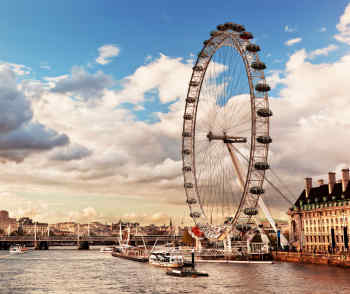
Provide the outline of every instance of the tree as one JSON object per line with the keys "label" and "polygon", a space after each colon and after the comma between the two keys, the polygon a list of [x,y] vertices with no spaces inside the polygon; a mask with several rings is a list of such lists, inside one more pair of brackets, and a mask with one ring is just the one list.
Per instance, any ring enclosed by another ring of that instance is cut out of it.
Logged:
{"label": "tree", "polygon": [[195,240],[189,233],[187,228],[185,228],[183,238],[183,243],[188,246],[194,246],[195,244]]}

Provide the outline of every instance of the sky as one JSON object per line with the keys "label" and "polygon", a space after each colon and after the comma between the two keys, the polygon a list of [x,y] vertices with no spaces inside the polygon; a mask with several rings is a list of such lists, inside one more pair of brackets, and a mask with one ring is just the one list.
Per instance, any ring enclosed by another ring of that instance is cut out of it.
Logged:
{"label": "sky", "polygon": [[[266,76],[271,86],[270,101],[274,115],[271,121],[271,132],[273,140],[269,157],[271,166],[296,197],[303,188],[303,179],[307,176],[326,179],[328,171],[337,171],[350,166],[348,131],[350,126],[349,80],[350,56],[350,3],[346,1],[230,1],[126,1],[15,1],[1,1],[0,11],[0,209],[8,209],[12,217],[29,216],[38,221],[54,222],[71,220],[85,222],[96,220],[107,222],[121,219],[146,223],[168,224],[170,216],[176,222],[189,221],[183,186],[181,154],[182,117],[187,88],[196,54],[201,50],[203,41],[218,24],[230,21],[242,24],[254,35],[254,41],[262,48],[259,58],[267,64]],[[283,218],[289,204],[272,197],[265,199],[276,218]]]}

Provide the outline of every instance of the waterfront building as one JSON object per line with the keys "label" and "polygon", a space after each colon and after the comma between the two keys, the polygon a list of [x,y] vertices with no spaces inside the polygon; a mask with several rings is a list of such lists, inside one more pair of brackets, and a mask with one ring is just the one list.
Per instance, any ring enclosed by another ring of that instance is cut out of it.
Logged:
{"label": "waterfront building", "polygon": [[17,218],[10,218],[9,215],[8,211],[4,210],[1,210],[0,213],[0,230],[5,234],[10,234],[18,229],[18,225],[19,225],[16,219]]}
{"label": "waterfront building", "polygon": [[64,232],[72,234],[76,234],[78,230],[78,224],[74,222],[61,222],[53,225],[52,228],[60,232]]}
{"label": "waterfront building", "polygon": [[329,252],[338,253],[348,251],[349,241],[348,231],[350,219],[350,198],[349,169],[342,169],[342,179],[336,181],[336,175],[333,171],[328,173],[328,185],[321,179],[317,181],[318,185],[313,187],[312,182],[312,178],[305,178],[305,188],[302,192],[292,208],[288,210],[289,220],[289,233],[290,243],[299,251],[317,253],[325,253]]}

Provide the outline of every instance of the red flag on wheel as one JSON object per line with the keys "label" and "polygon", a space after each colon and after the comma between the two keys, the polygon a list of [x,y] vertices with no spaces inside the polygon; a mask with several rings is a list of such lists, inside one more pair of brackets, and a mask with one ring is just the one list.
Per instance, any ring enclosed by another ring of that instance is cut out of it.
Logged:
{"label": "red flag on wheel", "polygon": [[198,237],[203,237],[203,232],[201,232],[199,228],[196,226],[195,227],[191,227],[193,228],[191,229],[193,234],[197,236]]}

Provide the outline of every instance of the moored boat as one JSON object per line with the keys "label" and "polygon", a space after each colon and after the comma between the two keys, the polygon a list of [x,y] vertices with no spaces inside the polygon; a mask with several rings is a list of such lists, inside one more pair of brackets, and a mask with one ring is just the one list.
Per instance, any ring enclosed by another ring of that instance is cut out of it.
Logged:
{"label": "moored boat", "polygon": [[159,252],[152,252],[150,256],[149,257],[149,264],[156,266],[162,267],[173,268],[181,268],[184,264],[184,259],[181,253],[179,252],[170,252],[163,251]]}
{"label": "moored boat", "polygon": [[189,268],[183,267],[185,268],[177,269],[169,269],[166,273],[167,275],[179,277],[207,277],[210,275],[207,273],[203,272],[199,272],[197,271],[193,268]]}
{"label": "moored boat", "polygon": [[113,252],[113,248],[115,247],[104,247],[100,249],[100,252],[103,253],[112,253]]}
{"label": "moored boat", "polygon": [[148,257],[145,253],[145,250],[141,249],[137,247],[127,247],[129,248],[121,247],[116,247],[113,249],[112,256],[130,260],[144,263],[147,262],[148,262]]}
{"label": "moored boat", "polygon": [[28,248],[24,245],[18,244],[14,245],[12,245],[9,249],[9,253],[14,254],[19,254],[27,252],[30,249]]}

